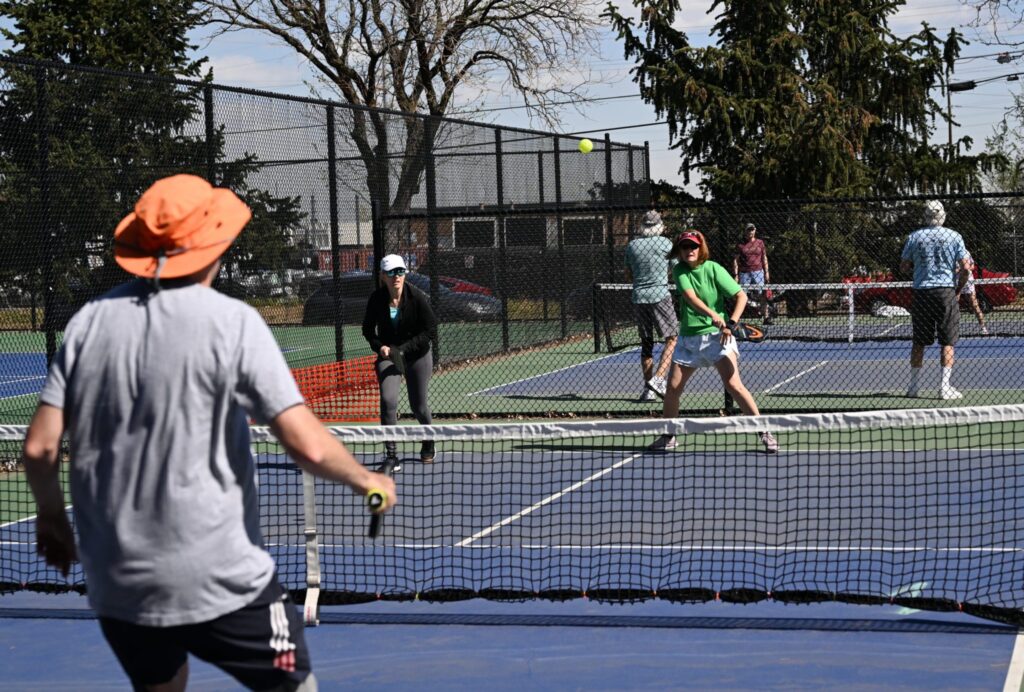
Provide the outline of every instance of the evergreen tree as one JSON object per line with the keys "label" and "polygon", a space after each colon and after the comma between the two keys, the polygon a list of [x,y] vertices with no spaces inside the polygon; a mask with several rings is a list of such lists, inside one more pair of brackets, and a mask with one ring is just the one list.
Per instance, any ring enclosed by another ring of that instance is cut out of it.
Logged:
{"label": "evergreen tree", "polygon": [[932,88],[941,85],[964,40],[955,31],[943,42],[927,24],[915,35],[899,38],[888,28],[888,19],[903,3],[898,0],[716,0],[712,47],[693,47],[685,33],[673,27],[679,0],[639,0],[639,27],[610,4],[606,13],[624,42],[626,57],[637,60],[636,77],[643,97],[668,119],[673,145],[681,151],[683,175],[700,172],[705,191],[717,200],[791,198],[972,189],[979,185],[979,170],[991,163],[986,156],[970,157],[960,154],[971,142],[966,138],[949,149],[928,142],[936,123],[946,116],[931,96]]}
{"label": "evergreen tree", "polygon": [[[59,305],[75,307],[84,296],[101,291],[126,278],[109,259],[113,228],[149,185],[162,176],[185,171],[206,177],[209,159],[221,160],[224,142],[223,127],[216,130],[209,141],[204,127],[204,84],[188,87],[170,82],[170,77],[203,78],[203,59],[193,59],[187,33],[202,19],[190,0],[39,0],[30,4],[15,0],[0,0],[0,14],[13,22],[3,33],[13,45],[6,56],[116,70],[139,76],[133,78],[29,64],[6,63],[0,81],[0,196],[5,202],[0,211],[0,271],[41,284],[46,265],[52,265]],[[217,184],[231,187],[252,206],[261,246],[247,255],[280,256],[286,254],[288,230],[301,220],[297,199],[277,198],[249,187],[246,180],[260,166],[253,156],[217,165]],[[52,315],[59,328],[69,310]]]}

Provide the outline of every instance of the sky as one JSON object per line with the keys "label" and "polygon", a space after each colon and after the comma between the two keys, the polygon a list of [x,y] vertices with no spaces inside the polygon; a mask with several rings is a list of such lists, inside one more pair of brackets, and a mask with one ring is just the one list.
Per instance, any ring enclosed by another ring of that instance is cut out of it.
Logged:
{"label": "sky", "polygon": [[[591,132],[596,140],[608,129],[614,140],[639,144],[650,142],[652,177],[682,185],[678,152],[670,149],[667,125],[658,124],[654,108],[641,100],[629,73],[631,64],[624,59],[622,49],[611,29],[605,27],[598,40],[600,52],[590,63],[592,80],[585,90],[589,98],[628,97],[586,104],[581,109],[563,109],[557,130],[564,133]],[[200,52],[208,56],[217,82],[298,95],[325,94],[321,86],[319,92],[311,71],[292,49],[260,33],[245,31],[213,36],[208,29],[195,33]],[[1009,64],[998,64],[994,57],[976,57],[996,53],[999,49],[979,43],[977,32],[968,26],[974,14],[958,0],[909,0],[889,25],[900,36],[917,32],[926,20],[944,37],[951,27],[957,27],[973,42],[963,49],[963,57],[954,74],[954,81],[976,80],[1024,70],[1020,58]],[[982,150],[986,139],[1012,101],[1012,90],[1024,82],[1010,83],[1000,80],[978,86],[975,90],[953,94],[953,111],[958,124],[953,137],[970,136],[975,140],[973,152]],[[684,1],[676,26],[685,30],[694,45],[709,45],[713,16],[708,14],[709,0]],[[468,91],[459,106],[462,111],[522,105],[495,85],[490,89]],[[524,127],[549,129],[543,122],[531,122],[524,110],[505,110],[494,113],[464,113],[460,117]],[[636,13],[628,2],[618,2],[627,13]],[[944,140],[947,132],[943,124],[935,136]],[[627,129],[612,129],[638,125]]]}
{"label": "sky", "polygon": [[[562,110],[555,130],[564,133],[587,133],[597,140],[608,130],[615,141],[650,144],[652,177],[683,185],[678,152],[670,149],[668,126],[658,123],[653,107],[641,101],[620,43],[609,27],[603,27],[597,38],[599,53],[588,63],[592,81],[584,88],[588,98],[622,97]],[[293,49],[261,33],[246,30],[217,35],[208,27],[193,32],[198,54],[208,56],[217,83],[289,94],[332,97],[315,79],[315,75]],[[957,81],[977,80],[1024,70],[1024,63],[1019,56],[1010,64],[998,64],[992,55],[1001,49],[979,43],[977,31],[968,26],[974,13],[959,0],[909,0],[889,24],[898,35],[908,35],[919,30],[923,21],[928,21],[943,37],[952,26],[961,30],[973,44],[966,46],[953,78]],[[980,151],[1023,82],[1010,83],[1000,80],[978,86],[975,90],[953,94],[953,112],[958,124],[953,137],[971,136],[975,152]],[[497,83],[485,88],[467,88],[457,106],[459,118],[550,130],[546,123],[531,121],[523,109],[482,113],[473,111],[522,105]],[[693,45],[709,45],[713,15],[707,14],[712,0],[682,0],[683,9],[677,18],[676,26],[686,31]],[[637,15],[629,0],[615,0],[626,14]],[[934,136],[944,141],[947,129],[941,125]],[[1016,32],[1024,41],[1024,27]],[[0,49],[7,47],[0,39]],[[695,183],[689,189],[696,193]]]}

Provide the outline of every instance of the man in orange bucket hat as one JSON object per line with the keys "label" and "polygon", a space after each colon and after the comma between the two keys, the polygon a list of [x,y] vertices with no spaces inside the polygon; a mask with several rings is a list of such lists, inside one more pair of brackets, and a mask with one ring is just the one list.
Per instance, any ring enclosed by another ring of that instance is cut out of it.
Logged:
{"label": "man in orange bucket hat", "polygon": [[348,485],[359,494],[382,490],[390,507],[397,499],[391,479],[366,470],[308,411],[270,330],[253,308],[211,290],[222,256],[252,216],[238,196],[189,174],[157,180],[115,230],[115,260],[137,278],[86,304],[68,323],[63,343],[50,368],[24,446],[25,473],[37,502],[37,546],[45,561],[67,575],[77,552],[59,481],[60,439],[66,431],[70,442],[70,489],[88,595],[104,634],[135,688],[185,689],[188,652],[210,662],[252,689],[315,690],[316,686],[298,614],[276,576],[273,560],[262,544],[248,420],[267,423],[298,466],[312,474]]}

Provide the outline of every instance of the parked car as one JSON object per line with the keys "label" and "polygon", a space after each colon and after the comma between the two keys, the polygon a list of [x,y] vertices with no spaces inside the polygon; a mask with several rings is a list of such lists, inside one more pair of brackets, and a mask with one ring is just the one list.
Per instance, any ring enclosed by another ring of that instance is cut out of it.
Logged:
{"label": "parked car", "polygon": [[[884,306],[895,306],[909,309],[912,298],[912,290],[908,288],[894,288],[873,287],[854,291],[854,311],[874,314]],[[988,313],[994,308],[1015,303],[1018,297],[1017,290],[1012,284],[982,284],[976,286],[977,298],[982,311]],[[856,276],[843,278],[843,283],[889,282],[896,281],[891,273],[874,275],[870,277]],[[975,266],[972,273],[976,279],[997,279],[1010,277],[1009,273],[992,271]]]}
{"label": "parked car", "polygon": [[[438,320],[442,322],[477,321],[499,321],[501,314],[501,303],[496,298],[479,294],[454,292],[439,282],[439,304],[437,312]],[[341,275],[341,314],[343,322],[351,324],[361,323],[369,296],[376,287],[376,277],[368,272],[348,272]],[[305,301],[303,311],[303,325],[334,324],[334,280],[328,278],[321,281],[319,288]],[[430,295],[430,278],[421,274],[411,272],[406,275],[407,282]]]}
{"label": "parked car", "polygon": [[457,293],[474,293],[489,296],[493,296],[493,291],[489,288],[463,279],[447,276],[438,276],[438,283]]}

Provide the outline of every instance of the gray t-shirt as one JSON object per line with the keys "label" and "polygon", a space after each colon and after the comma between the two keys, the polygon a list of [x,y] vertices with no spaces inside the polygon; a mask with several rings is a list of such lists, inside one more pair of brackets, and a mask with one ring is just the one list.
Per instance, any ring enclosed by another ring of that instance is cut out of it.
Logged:
{"label": "gray t-shirt", "polygon": [[626,264],[633,278],[632,302],[636,304],[647,304],[658,303],[670,296],[668,272],[676,261],[669,261],[664,257],[672,249],[672,241],[662,236],[641,237],[630,242],[626,251]]}
{"label": "gray t-shirt", "polygon": [[277,343],[257,311],[198,283],[154,292],[145,281],[136,279],[88,303],[71,319],[40,396],[43,402],[64,410],[71,455],[70,488],[90,603],[99,615],[148,626],[170,626],[208,621],[252,603],[273,577],[274,562],[262,545],[254,467],[250,451],[248,416],[263,423],[303,400]]}

